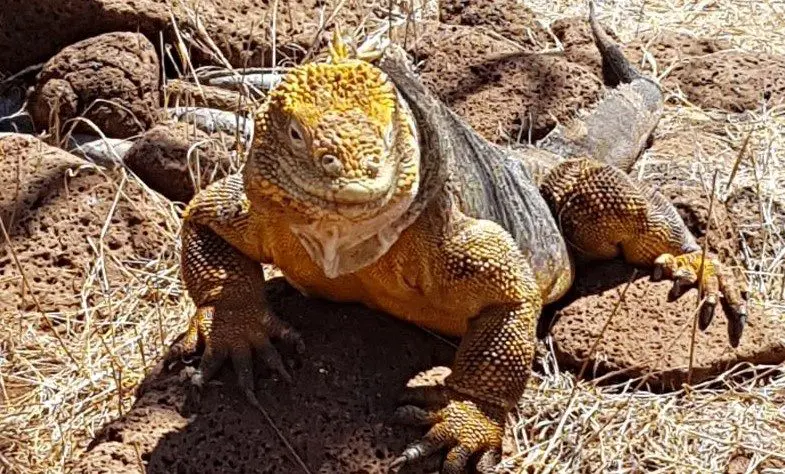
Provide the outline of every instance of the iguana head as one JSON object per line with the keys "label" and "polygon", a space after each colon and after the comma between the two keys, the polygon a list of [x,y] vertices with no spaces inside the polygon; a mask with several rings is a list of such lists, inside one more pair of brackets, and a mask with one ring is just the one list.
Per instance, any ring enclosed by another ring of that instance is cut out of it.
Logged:
{"label": "iguana head", "polygon": [[350,58],[342,42],[334,40],[331,50],[331,62],[311,63],[293,68],[270,93],[255,121],[255,134],[252,152],[245,166],[246,192],[251,203],[275,202],[285,207],[290,226],[316,262],[322,266],[329,277],[354,270],[373,261],[386,251],[412,219],[404,216],[417,195],[420,178],[420,157],[416,127],[411,111],[391,81],[382,70],[363,60]]}
{"label": "iguana head", "polygon": [[343,45],[333,46],[332,63],[310,63],[292,69],[270,93],[264,108],[257,117],[253,154],[248,164],[247,178],[258,180],[257,186],[250,186],[250,199],[255,190],[266,199],[280,199],[310,218],[334,220],[365,220],[385,211],[395,199],[415,192],[418,181],[417,159],[413,154],[417,147],[416,136],[411,114],[392,83],[382,71],[366,61],[348,58]]}

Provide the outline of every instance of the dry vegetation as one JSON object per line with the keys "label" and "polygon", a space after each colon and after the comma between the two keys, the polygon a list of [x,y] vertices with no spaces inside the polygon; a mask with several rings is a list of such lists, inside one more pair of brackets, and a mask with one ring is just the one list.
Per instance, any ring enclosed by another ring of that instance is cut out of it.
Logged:
{"label": "dry vegetation", "polygon": [[[0,400],[8,401],[0,413],[0,472],[64,472],[102,425],[124,413],[134,403],[133,390],[165,352],[167,345],[183,328],[191,303],[185,299],[178,275],[177,212],[164,199],[156,198],[171,227],[171,243],[155,261],[125,262],[125,281],[107,281],[103,268],[102,242],[95,242],[95,257],[89,277],[76,298],[104,304],[82,307],[80,314],[56,313],[45,316],[61,322],[57,335],[39,332],[41,315],[0,314]],[[517,469],[529,466],[541,472],[723,472],[733,457],[750,458],[749,471],[785,458],[785,371],[777,367],[738,367],[714,381],[665,395],[635,390],[638,381],[612,386],[578,380],[573,373],[560,371],[549,350],[542,360],[543,371],[535,375],[513,419],[517,448],[509,463]],[[707,138],[696,145],[696,161],[690,171],[710,187],[713,170],[719,169],[718,197],[723,200],[734,187],[752,185],[760,200],[760,222],[748,230],[766,235],[766,247],[757,253],[747,248],[743,259],[756,303],[785,312],[782,296],[785,249],[782,230],[772,226],[771,201],[785,202],[785,120],[781,106],[737,115],[695,108],[675,90],[673,94],[657,132],[658,137],[691,130]],[[785,53],[785,2],[727,1],[622,1],[598,3],[604,21],[626,41],[646,30],[670,29],[702,36],[727,38],[739,49]],[[554,2],[537,0],[526,1],[545,25],[560,17],[587,14],[584,0]],[[728,179],[746,134],[752,137],[732,183]],[[650,155],[640,172],[645,175],[653,164],[669,157]],[[671,65],[656,65],[661,78]],[[116,192],[122,198],[122,182]]]}

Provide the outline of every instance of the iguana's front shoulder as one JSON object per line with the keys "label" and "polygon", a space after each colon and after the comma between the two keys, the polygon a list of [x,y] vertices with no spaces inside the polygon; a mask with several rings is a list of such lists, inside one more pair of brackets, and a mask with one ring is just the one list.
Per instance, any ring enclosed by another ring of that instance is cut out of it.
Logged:
{"label": "iguana's front shoulder", "polygon": [[263,249],[263,240],[256,234],[255,227],[253,223],[264,217],[260,215],[260,209],[254,209],[246,194],[242,174],[233,174],[213,183],[201,191],[193,198],[184,211],[184,220],[191,224],[201,225],[209,228],[247,256],[257,261],[263,262],[268,260]]}
{"label": "iguana's front shoulder", "polygon": [[200,192],[190,201],[183,214],[183,218],[195,223],[206,225],[216,224],[221,226],[231,223],[235,223],[238,219],[249,214],[250,210],[249,202],[244,189],[243,178],[241,174],[233,174],[211,184]]}

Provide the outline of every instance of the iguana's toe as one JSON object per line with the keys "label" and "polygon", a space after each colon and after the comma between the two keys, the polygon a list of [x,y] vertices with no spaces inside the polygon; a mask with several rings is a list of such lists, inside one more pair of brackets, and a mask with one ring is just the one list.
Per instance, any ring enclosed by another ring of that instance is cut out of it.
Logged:
{"label": "iguana's toe", "polygon": [[[501,440],[503,428],[503,410],[491,405],[461,395],[446,389],[445,403],[441,408],[427,409],[412,405],[400,406],[396,411],[396,421],[408,424],[431,427],[421,440],[409,445],[398,458],[394,460],[390,467],[396,470],[406,465],[419,464],[431,458],[438,453],[446,451],[441,469],[442,474],[464,473],[471,457],[479,456],[477,467],[480,472],[491,472],[500,458]],[[435,399],[428,395],[427,402],[431,402]]]}
{"label": "iguana's toe", "polygon": [[678,298],[686,287],[694,285],[700,281],[700,285],[703,291],[704,299],[699,312],[699,328],[704,331],[710,324],[721,296],[724,303],[729,324],[728,328],[730,344],[734,347],[738,345],[747,319],[746,296],[746,290],[741,287],[727,269],[715,258],[709,255],[704,256],[701,250],[680,255],[663,254],[656,259],[652,279],[657,280],[663,278],[669,278],[673,280],[673,286],[670,296],[673,300]]}
{"label": "iguana's toe", "polygon": [[739,345],[742,334],[747,321],[747,316],[746,312],[738,315],[734,319],[729,320],[728,331],[729,340],[732,347],[736,347]]}
{"label": "iguana's toe", "polygon": [[253,394],[254,377],[253,370],[254,362],[253,354],[255,350],[266,366],[289,383],[292,379],[283,359],[271,341],[277,340],[292,347],[298,356],[304,352],[305,346],[299,334],[287,324],[263,309],[250,306],[242,308],[200,307],[191,318],[188,329],[173,343],[167,359],[170,363],[178,359],[188,362],[191,357],[198,356],[200,349],[204,348],[198,367],[191,380],[194,385],[200,386],[214,378],[227,359],[231,360],[239,386],[245,395]]}

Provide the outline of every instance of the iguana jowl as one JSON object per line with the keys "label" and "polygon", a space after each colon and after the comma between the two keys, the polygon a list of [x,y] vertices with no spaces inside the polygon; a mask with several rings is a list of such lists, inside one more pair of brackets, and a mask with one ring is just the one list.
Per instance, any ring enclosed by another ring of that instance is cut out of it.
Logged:
{"label": "iguana jowl", "polygon": [[[430,93],[411,72],[401,51],[392,47],[378,67],[348,56],[341,42],[332,44],[332,62],[295,67],[272,92],[257,116],[253,149],[242,174],[224,178],[197,195],[186,209],[182,233],[182,268],[185,284],[197,307],[188,330],[174,346],[171,358],[193,352],[200,341],[205,347],[196,380],[210,379],[227,359],[232,360],[242,391],[254,402],[251,351],[259,350],[268,364],[288,378],[284,365],[269,339],[282,338],[302,349],[302,342],[290,327],[270,313],[263,297],[264,276],[259,262],[277,264],[289,282],[305,294],[337,301],[360,302],[439,332],[464,337],[435,409],[404,407],[402,413],[432,428],[393,464],[399,465],[448,447],[443,472],[461,472],[471,456],[481,453],[479,467],[487,470],[498,458],[505,415],[522,395],[534,355],[535,325],[543,305],[560,298],[574,279],[568,246],[589,257],[609,258],[618,255],[683,284],[694,284],[701,269],[707,296],[702,318],[707,325],[722,290],[733,311],[736,344],[747,312],[743,298],[715,259],[705,259],[671,204],[621,171],[637,158],[660,115],[662,98],[658,87],[633,69],[592,18],[592,25],[608,78],[623,83],[586,119],[548,137],[543,148],[523,155],[488,143]],[[548,172],[539,188],[523,163],[547,149],[567,158]]]}

